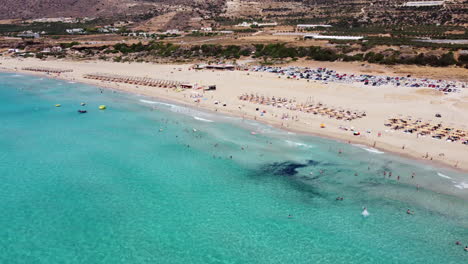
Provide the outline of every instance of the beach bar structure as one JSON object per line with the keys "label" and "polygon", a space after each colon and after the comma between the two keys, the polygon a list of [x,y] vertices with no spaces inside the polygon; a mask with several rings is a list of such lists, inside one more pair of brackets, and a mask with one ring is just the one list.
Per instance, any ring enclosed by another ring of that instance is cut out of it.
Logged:
{"label": "beach bar structure", "polygon": [[104,81],[122,83],[147,86],[165,88],[177,88],[182,87],[182,82],[172,80],[152,79],[154,78],[141,77],[127,76],[111,74],[103,73],[97,73],[95,74],[87,74],[83,76],[84,78],[97,80]]}
{"label": "beach bar structure", "polygon": [[216,64],[214,65],[206,65],[206,69],[210,69],[223,70],[235,70],[236,67],[234,65],[228,64]]}
{"label": "beach bar structure", "polygon": [[59,73],[57,74],[68,72],[73,72],[73,70],[71,69],[60,69],[56,68],[40,67],[23,67],[22,70],[29,71],[41,72],[52,73]]}
{"label": "beach bar structure", "polygon": [[198,70],[202,69],[215,70],[231,70],[231,71],[236,69],[236,66],[231,64],[213,64],[209,65],[203,64],[198,64],[194,66],[194,69],[198,69]]}

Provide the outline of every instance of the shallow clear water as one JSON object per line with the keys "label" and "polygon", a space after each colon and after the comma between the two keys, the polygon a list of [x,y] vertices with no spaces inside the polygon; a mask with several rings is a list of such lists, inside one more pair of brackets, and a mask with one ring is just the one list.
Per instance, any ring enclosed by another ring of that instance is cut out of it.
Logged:
{"label": "shallow clear water", "polygon": [[[319,138],[293,134],[253,122],[211,114],[134,95],[123,94],[84,85],[24,75],[0,74],[0,263],[426,263],[465,263],[468,259],[468,253],[454,243],[458,240],[468,245],[468,175],[411,161],[374,150]],[[365,205],[371,215],[363,219],[361,212]],[[97,109],[102,103],[109,107],[104,112]],[[88,109],[88,114],[78,114],[77,109]],[[392,177],[384,177],[383,171],[392,171]],[[337,196],[344,196],[344,201],[335,201]],[[415,215],[405,214],[409,207]]]}

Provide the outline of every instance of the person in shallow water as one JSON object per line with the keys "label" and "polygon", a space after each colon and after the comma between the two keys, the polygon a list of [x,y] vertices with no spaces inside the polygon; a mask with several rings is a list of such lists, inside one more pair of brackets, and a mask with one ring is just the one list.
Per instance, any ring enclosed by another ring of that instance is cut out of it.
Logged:
{"label": "person in shallow water", "polygon": [[415,214],[409,210],[411,209],[407,209],[406,213],[410,215]]}
{"label": "person in shallow water", "polygon": [[362,213],[361,212],[362,216],[367,217],[370,215],[366,207],[364,207]]}
{"label": "person in shallow water", "polygon": [[464,250],[468,252],[468,246],[465,246]]}

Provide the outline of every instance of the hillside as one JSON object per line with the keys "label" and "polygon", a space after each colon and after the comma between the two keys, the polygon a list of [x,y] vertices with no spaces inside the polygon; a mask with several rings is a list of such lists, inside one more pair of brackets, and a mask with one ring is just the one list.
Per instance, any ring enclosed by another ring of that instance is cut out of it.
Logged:
{"label": "hillside", "polygon": [[195,8],[215,9],[220,3],[224,3],[224,0],[3,0],[0,6],[0,19],[27,19],[49,17],[90,17],[139,16],[143,15],[147,18],[174,10],[191,10]]}
{"label": "hillside", "polygon": [[445,1],[444,5],[427,7],[404,7],[405,0],[243,0],[3,0],[0,9],[0,19],[25,19],[49,17],[100,17],[116,19],[127,18],[138,21],[149,21],[148,25],[159,24],[166,19],[172,20],[166,23],[172,27],[188,28],[195,21],[210,20],[206,23],[212,23],[214,19],[222,24],[236,23],[244,19],[276,21],[282,24],[313,23],[341,23],[348,26],[361,25],[384,25],[382,26],[431,24],[468,26],[468,0],[457,0]]}

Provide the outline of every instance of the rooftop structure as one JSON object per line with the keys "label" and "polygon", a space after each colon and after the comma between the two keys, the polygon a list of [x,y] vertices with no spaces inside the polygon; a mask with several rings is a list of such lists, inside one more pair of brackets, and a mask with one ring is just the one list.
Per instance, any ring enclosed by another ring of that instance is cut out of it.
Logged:
{"label": "rooftop structure", "polygon": [[212,27],[201,27],[200,31],[207,32],[212,32],[213,31]]}
{"label": "rooftop structure", "polygon": [[85,32],[86,31],[82,28],[75,28],[71,29],[66,29],[66,32],[69,34],[84,34]]}
{"label": "rooftop structure", "polygon": [[250,27],[254,26],[259,27],[267,27],[276,26],[279,24],[276,22],[270,22],[260,23],[253,21],[255,22],[250,23],[246,22],[243,22],[235,26],[240,27]]}
{"label": "rooftop structure", "polygon": [[30,31],[25,31],[23,32],[18,34],[17,36],[22,38],[25,39],[32,39],[39,38],[41,34]]}
{"label": "rooftop structure", "polygon": [[105,27],[100,27],[98,28],[98,32],[103,33],[114,33],[119,31],[119,28],[114,27],[110,26],[103,26]]}

